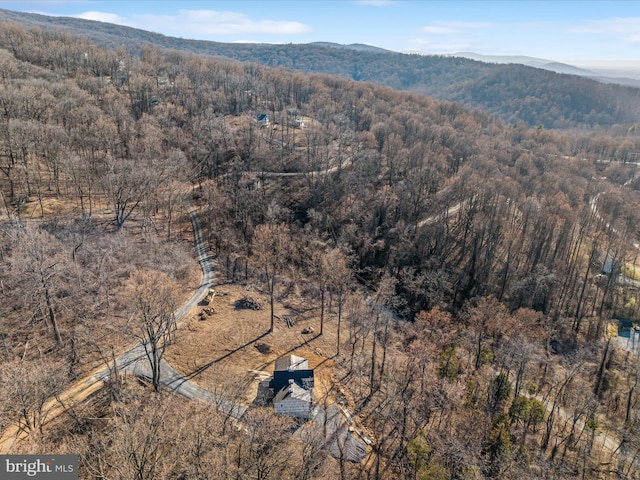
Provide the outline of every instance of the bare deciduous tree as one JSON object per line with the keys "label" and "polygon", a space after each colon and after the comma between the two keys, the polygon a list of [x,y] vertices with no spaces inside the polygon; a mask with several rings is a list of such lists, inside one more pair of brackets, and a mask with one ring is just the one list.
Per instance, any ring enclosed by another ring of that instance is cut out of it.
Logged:
{"label": "bare deciduous tree", "polygon": [[148,192],[149,180],[148,173],[142,165],[137,165],[131,160],[122,159],[118,160],[114,160],[110,162],[109,172],[102,177],[103,187],[105,191],[111,200],[115,216],[115,222],[118,228],[121,228]]}
{"label": "bare deciduous tree", "polygon": [[269,408],[258,408],[249,411],[244,418],[246,433],[238,447],[239,466],[244,475],[239,478],[254,478],[262,480],[283,478],[291,463],[291,456],[283,446],[289,434],[289,430],[293,424],[293,420],[289,418],[275,415]]}
{"label": "bare deciduous tree", "polygon": [[287,262],[288,250],[291,246],[289,227],[283,224],[262,224],[256,228],[253,239],[253,249],[260,268],[265,277],[270,303],[270,326],[269,333],[272,333],[274,329],[274,300],[277,277],[282,271]]}
{"label": "bare deciduous tree", "polygon": [[17,360],[0,365],[0,400],[2,412],[10,418],[17,420],[20,430],[29,432],[37,430],[42,432],[42,428],[48,417],[50,409],[55,403],[50,401],[62,390],[65,383],[64,368],[48,359],[44,361],[33,361]]}
{"label": "bare deciduous tree", "polygon": [[331,293],[336,296],[338,310],[337,315],[337,328],[336,355],[340,355],[341,331],[342,317],[346,294],[352,275],[348,265],[348,256],[339,248],[335,248],[329,251],[324,261]]}
{"label": "bare deciduous tree", "polygon": [[58,280],[62,275],[65,268],[65,264],[62,254],[62,247],[56,239],[45,231],[27,226],[13,230],[16,250],[12,256],[12,270],[18,281],[17,287],[21,292],[34,318],[44,318],[48,321],[57,345],[62,346],[62,338],[59,327],[56,304],[59,300],[60,296],[56,294]]}
{"label": "bare deciduous tree", "polygon": [[176,327],[174,314],[177,302],[175,285],[171,278],[164,273],[140,271],[131,275],[130,305],[132,312],[132,317],[129,325],[133,336],[138,339],[143,347],[150,366],[152,383],[155,390],[158,391],[161,381],[161,362],[167,347],[172,340],[172,336]]}

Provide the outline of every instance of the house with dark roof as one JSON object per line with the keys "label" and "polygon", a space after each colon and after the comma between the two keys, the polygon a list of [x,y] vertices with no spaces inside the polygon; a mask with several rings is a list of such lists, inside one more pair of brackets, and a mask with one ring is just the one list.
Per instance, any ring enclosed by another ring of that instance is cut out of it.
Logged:
{"label": "house with dark roof", "polygon": [[269,123],[269,118],[267,114],[263,113],[257,115],[256,120],[259,126],[264,127],[268,126],[270,122]]}
{"label": "house with dark roof", "polygon": [[303,420],[308,420],[311,416],[313,405],[313,398],[314,376],[313,370],[309,368],[307,359],[294,355],[289,355],[276,360],[274,368],[274,376],[270,382],[269,386],[274,393],[273,402],[274,408],[276,413],[293,417]]}
{"label": "house with dark roof", "polygon": [[277,414],[298,418],[302,420],[308,420],[311,416],[313,404],[312,392],[301,387],[293,381],[290,385],[281,389],[276,395],[273,400],[274,409]]}

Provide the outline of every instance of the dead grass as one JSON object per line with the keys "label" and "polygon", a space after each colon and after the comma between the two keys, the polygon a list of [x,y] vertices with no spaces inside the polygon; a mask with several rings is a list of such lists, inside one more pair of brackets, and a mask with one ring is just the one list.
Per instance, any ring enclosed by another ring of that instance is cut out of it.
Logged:
{"label": "dead grass", "polygon": [[[334,357],[336,350],[337,320],[334,314],[325,315],[324,335],[319,336],[319,308],[302,299],[276,303],[275,312],[277,317],[273,334],[267,334],[270,323],[270,317],[267,297],[254,289],[235,284],[223,284],[216,287],[216,294],[208,307],[200,306],[178,329],[177,341],[169,350],[165,357],[172,366],[183,373],[204,388],[213,389],[222,374],[226,380],[233,378],[248,385],[244,397],[245,403],[250,404],[255,398],[259,381],[262,377],[258,372],[273,373],[274,361],[285,354],[295,354],[308,359],[310,368],[315,370],[315,384],[314,395],[317,400],[326,395],[327,387],[333,384]],[[245,296],[250,296],[262,304],[262,310],[235,310],[234,303]],[[291,317],[295,324],[289,328],[284,320],[285,315]],[[343,323],[342,339],[348,334],[345,323]],[[303,335],[302,330],[314,328],[313,333]],[[209,315],[203,312],[204,309],[214,312]]]}

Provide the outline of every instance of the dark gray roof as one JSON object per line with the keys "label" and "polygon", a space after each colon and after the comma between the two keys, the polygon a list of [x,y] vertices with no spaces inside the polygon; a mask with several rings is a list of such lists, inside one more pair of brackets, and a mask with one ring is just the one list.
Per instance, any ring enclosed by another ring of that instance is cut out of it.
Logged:
{"label": "dark gray roof", "polygon": [[277,403],[289,398],[304,401],[310,403],[312,402],[311,392],[301,387],[294,382],[284,387],[278,392],[274,398],[273,403]]}

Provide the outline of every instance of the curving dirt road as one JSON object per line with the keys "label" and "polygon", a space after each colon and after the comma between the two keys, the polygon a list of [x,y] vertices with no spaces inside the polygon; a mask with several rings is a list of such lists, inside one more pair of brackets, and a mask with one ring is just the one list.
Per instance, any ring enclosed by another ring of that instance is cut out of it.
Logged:
{"label": "curving dirt road", "polygon": [[422,220],[417,223],[418,229],[427,225],[432,225],[453,215],[459,211],[468,201],[462,201],[437,214],[433,215]]}
{"label": "curving dirt road", "polygon": [[[151,378],[151,369],[142,344],[136,344],[115,358],[115,365],[111,363],[96,369],[86,376],[70,385],[64,392],[46,402],[42,409],[46,414],[46,423],[64,412],[67,406],[82,402],[94,393],[104,387],[104,380],[113,370],[126,371],[142,378]],[[160,383],[165,387],[187,398],[212,404],[229,416],[239,419],[246,410],[245,406],[225,400],[202,388],[189,380],[163,360],[161,364]],[[190,207],[188,211],[192,222],[196,255],[202,271],[202,282],[198,289],[186,303],[175,312],[175,322],[179,322],[203,300],[214,283],[214,271],[211,256],[207,249],[202,235],[201,226],[194,208]],[[12,425],[0,433],[0,454],[9,453],[20,439],[28,437],[29,432],[21,429],[19,425]],[[328,175],[336,172],[341,168],[346,168],[352,164],[352,158],[348,157],[342,165],[315,172],[252,172],[267,177],[290,177],[306,175]]]}
{"label": "curving dirt road", "polygon": [[[211,404],[230,417],[239,418],[243,416],[247,407],[220,397],[189,380],[163,360],[161,364],[161,385],[186,398]],[[113,363],[96,369],[87,376],[71,385],[59,396],[48,401],[42,410],[47,412],[47,422],[64,412],[67,405],[76,404],[85,400],[104,386],[103,380],[114,368]],[[195,210],[192,206],[189,211],[194,233],[194,245],[202,273],[202,280],[198,289],[185,304],[175,312],[176,323],[182,321],[205,297],[214,283],[214,272],[212,258],[205,245],[200,224]],[[346,459],[353,461],[361,461],[367,449],[361,440],[349,434],[341,420],[331,429],[333,433],[326,439],[331,445],[331,450],[336,458],[346,453]],[[151,369],[142,344],[137,344],[118,356],[115,361],[118,370],[127,372],[143,378],[151,379]],[[18,425],[12,425],[0,434],[0,454],[11,452],[16,443],[28,436],[28,432],[21,430]],[[434,224],[457,213],[469,200],[458,203],[436,214],[423,219],[416,224],[418,228]],[[266,177],[289,177],[312,174],[325,175],[336,172],[339,168],[335,166],[326,170],[314,172],[300,173],[253,172]],[[619,440],[598,432],[594,440],[610,452],[615,452],[619,446]],[[573,421],[572,416],[561,407],[556,407],[556,414],[566,423]],[[597,208],[598,194],[591,201],[590,206],[595,216],[600,220]],[[323,423],[323,414],[321,411],[315,421],[319,425]],[[353,161],[349,157],[341,167],[349,167]],[[541,399],[549,411],[551,407],[549,400]],[[579,429],[585,428],[581,419],[576,422]],[[335,420],[340,416],[334,414]]]}
{"label": "curving dirt road", "polygon": [[[109,375],[114,368],[114,364],[109,364],[103,367],[98,368],[82,379],[74,383],[58,396],[49,400],[43,407],[43,411],[47,413],[47,422],[64,412],[67,405],[76,404],[85,400],[104,386],[103,379]],[[190,207],[189,211],[194,233],[194,243],[196,251],[196,257],[201,267],[202,273],[202,281],[200,287],[184,305],[175,312],[175,321],[179,322],[205,297],[213,285],[214,273],[210,255],[206,248],[201,231],[201,226],[194,208]],[[189,382],[164,361],[160,372],[163,385],[188,398],[211,401],[211,394]],[[129,371],[142,376],[146,376],[144,365],[149,368],[143,345],[137,344],[118,356],[115,361],[118,370]],[[28,436],[28,432],[21,430],[18,425],[12,425],[0,434],[0,454],[4,454],[12,450],[16,442]],[[222,404],[234,414],[241,415],[239,406]],[[221,404],[218,398],[216,404]]]}

